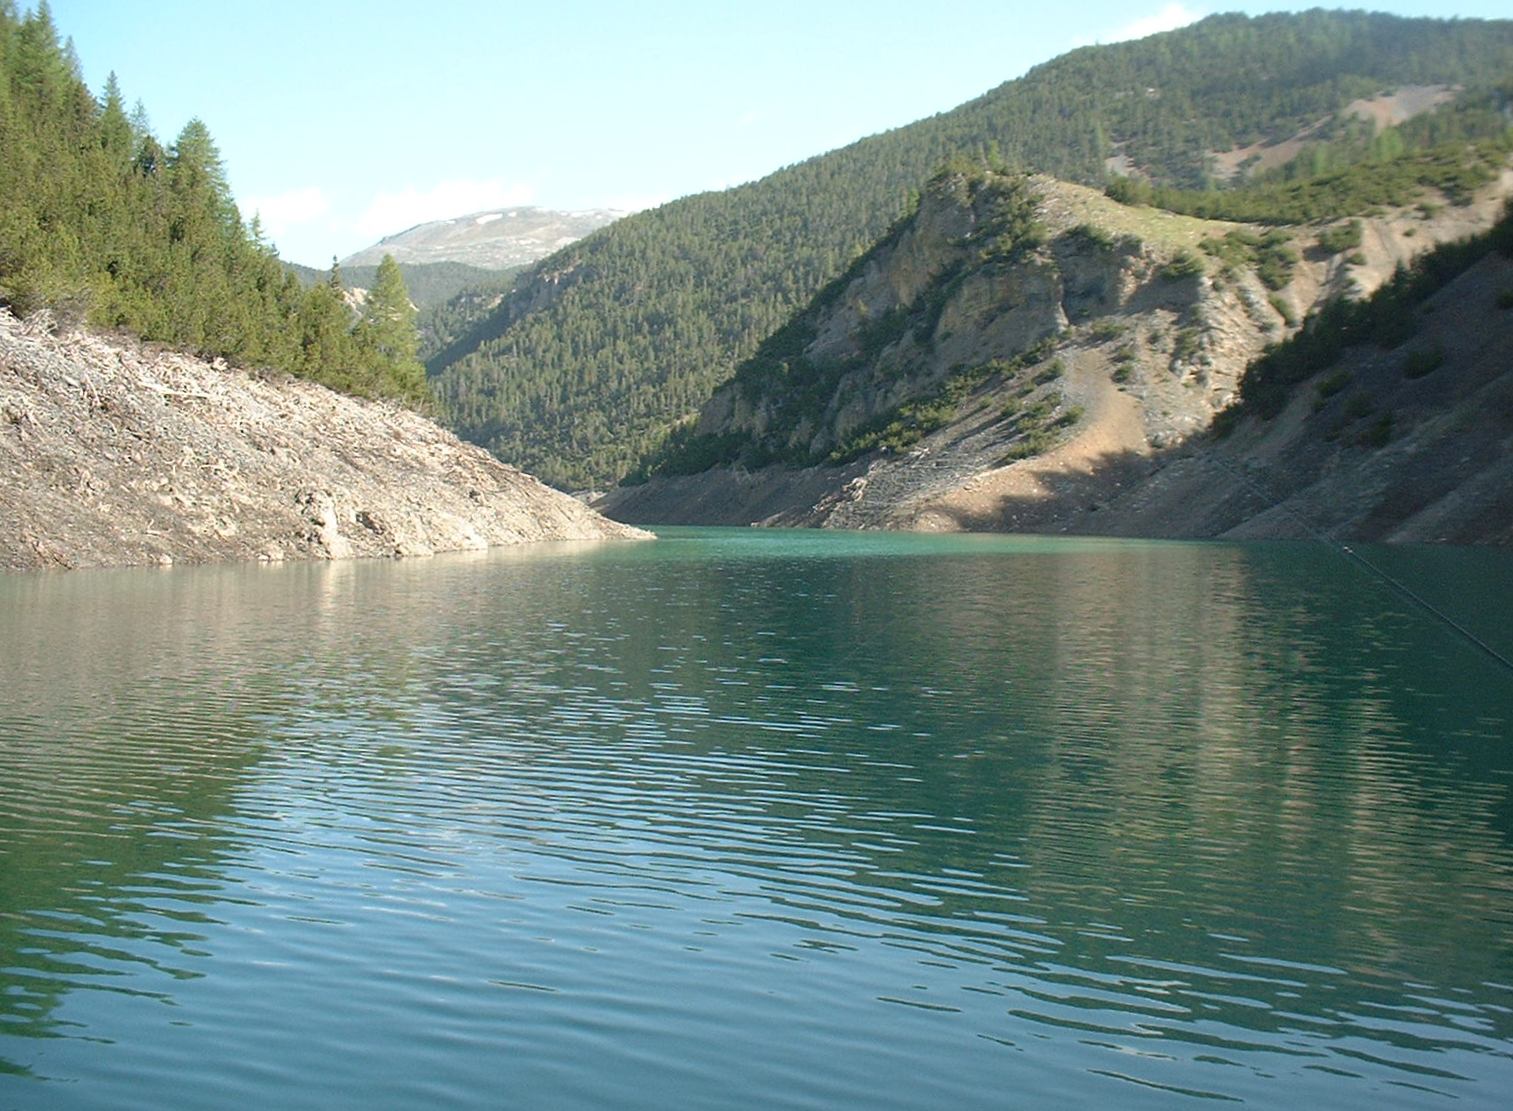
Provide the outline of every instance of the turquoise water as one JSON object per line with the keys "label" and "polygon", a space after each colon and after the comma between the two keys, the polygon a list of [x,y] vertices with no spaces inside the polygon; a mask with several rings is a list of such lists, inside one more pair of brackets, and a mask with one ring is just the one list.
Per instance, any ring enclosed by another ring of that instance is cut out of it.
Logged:
{"label": "turquoise water", "polygon": [[[1503,1107],[1513,1083],[1513,674],[1330,548],[669,529],[658,544],[540,547],[439,560],[0,576],[0,1108],[700,1108],[1167,1107],[1218,1099],[1265,1107]],[[1372,549],[1369,556],[1506,652],[1513,648],[1513,555],[1491,552]]]}

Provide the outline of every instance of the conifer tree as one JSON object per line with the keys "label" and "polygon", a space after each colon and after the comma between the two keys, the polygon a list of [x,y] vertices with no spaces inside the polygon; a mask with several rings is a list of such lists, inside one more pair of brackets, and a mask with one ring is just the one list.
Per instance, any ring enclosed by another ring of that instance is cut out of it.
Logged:
{"label": "conifer tree", "polygon": [[[355,368],[357,363],[357,351],[351,335],[351,315],[339,287],[328,281],[317,284],[308,291],[297,313],[300,352],[298,366],[300,373],[338,389],[353,390],[358,384]],[[331,274],[339,281],[335,265]]]}
{"label": "conifer tree", "polygon": [[112,72],[108,75],[100,110],[100,137],[101,145],[111,157],[122,165],[131,162],[135,144],[131,122],[127,116],[116,73]]}
{"label": "conifer tree", "polygon": [[392,256],[385,254],[377,269],[374,284],[363,305],[355,336],[360,355],[378,393],[420,401],[425,395],[425,371],[418,358],[419,338],[415,323],[416,311],[410,300],[400,268]]}
{"label": "conifer tree", "polygon": [[230,192],[221,158],[204,122],[192,119],[168,150],[155,138],[141,103],[129,114],[116,76],[110,76],[98,98],[84,85],[69,47],[60,40],[45,2],[28,15],[18,15],[15,0],[0,0],[0,305],[22,314],[47,306],[62,323],[83,319],[244,363],[285,369],[346,389],[418,399],[424,391],[405,370],[403,336],[397,333],[378,344],[396,361],[377,370],[358,357],[352,314],[338,285],[306,293],[257,228],[244,226]]}

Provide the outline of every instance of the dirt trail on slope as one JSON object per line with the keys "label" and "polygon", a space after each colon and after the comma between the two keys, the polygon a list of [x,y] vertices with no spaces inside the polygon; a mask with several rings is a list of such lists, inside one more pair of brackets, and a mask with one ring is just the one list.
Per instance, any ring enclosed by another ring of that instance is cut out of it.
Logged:
{"label": "dirt trail on slope", "polygon": [[1100,476],[1110,459],[1127,459],[1147,455],[1148,446],[1141,404],[1112,384],[1105,359],[1084,357],[1069,361],[1066,390],[1068,401],[1083,406],[1084,422],[1072,438],[1047,453],[975,476],[953,491],[929,501],[917,511],[911,527],[928,531],[954,531],[963,528],[1012,528],[1039,503],[1066,496],[1071,489],[1080,487],[1085,498],[1096,498],[1107,481]]}

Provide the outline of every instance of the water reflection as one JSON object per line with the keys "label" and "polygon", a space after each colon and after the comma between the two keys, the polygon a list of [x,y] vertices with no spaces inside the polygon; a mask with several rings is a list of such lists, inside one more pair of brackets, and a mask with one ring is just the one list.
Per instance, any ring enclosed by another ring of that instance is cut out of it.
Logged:
{"label": "water reflection", "polygon": [[[0,639],[6,646],[6,676],[0,690],[0,986],[0,1037],[93,1036],[56,1015],[61,995],[74,988],[168,1001],[173,981],[199,975],[207,932],[221,923],[216,906],[225,898],[223,868],[241,849],[224,826],[235,794],[254,766],[265,733],[237,690],[208,664],[216,646],[205,632],[230,628],[246,617],[234,597],[185,588],[184,579],[118,576],[119,593],[85,579],[20,576],[3,580]],[[22,1066],[0,1053],[0,1071],[19,1071]]]}
{"label": "water reflection", "polygon": [[[770,1105],[999,1105],[1003,1082],[1055,1102],[1161,1103],[1180,1093],[1267,1102],[1410,1103],[1427,1089],[1488,1106],[1512,1076],[1513,922],[1508,688],[1477,657],[1327,552],[1309,548],[681,533],[657,545],[542,549],[429,562],[0,579],[0,641],[14,646],[0,723],[0,1057],[112,1098],[120,1064],[70,1047],[110,1040],[136,1056],[132,1092],[173,1091],[185,1107],[217,1097],[313,1106],[393,1097],[432,1102],[738,1106],[755,1091]],[[94,1000],[104,984],[172,1005],[173,1020]],[[38,1034],[65,1043],[36,1070]]]}

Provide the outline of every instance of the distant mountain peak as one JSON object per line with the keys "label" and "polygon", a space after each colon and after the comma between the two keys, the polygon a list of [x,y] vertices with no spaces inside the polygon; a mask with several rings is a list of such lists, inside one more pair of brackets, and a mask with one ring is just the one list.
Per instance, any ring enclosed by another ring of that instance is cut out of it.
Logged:
{"label": "distant mountain peak", "polygon": [[401,263],[459,262],[486,269],[505,269],[526,265],[568,245],[626,214],[612,209],[561,211],[529,206],[512,206],[470,213],[446,219],[425,222],[385,237],[378,242],[341,260],[341,266],[373,265],[388,253]]}

